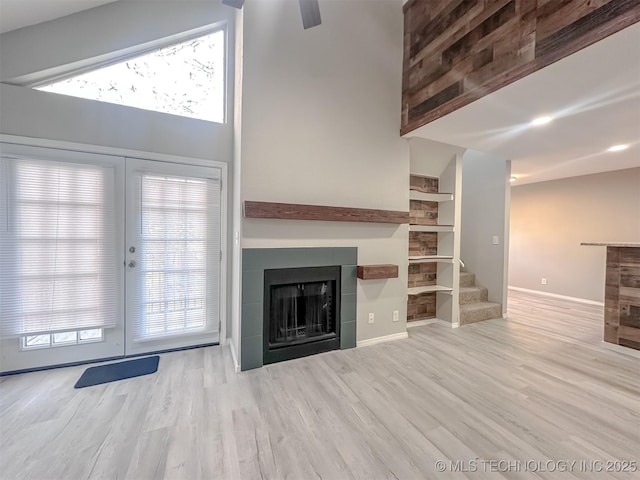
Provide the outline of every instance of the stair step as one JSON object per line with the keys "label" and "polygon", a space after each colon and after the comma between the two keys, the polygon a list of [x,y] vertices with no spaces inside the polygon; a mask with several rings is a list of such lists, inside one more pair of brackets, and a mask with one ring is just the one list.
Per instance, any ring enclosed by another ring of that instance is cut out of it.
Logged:
{"label": "stair step", "polygon": [[466,272],[460,272],[460,282],[459,286],[462,287],[471,287],[475,286],[475,275],[474,273]]}
{"label": "stair step", "polygon": [[460,305],[467,304],[482,302],[487,302],[488,298],[488,292],[487,288],[480,286],[475,286],[471,287],[461,287],[459,291],[459,301]]}
{"label": "stair step", "polygon": [[477,322],[491,319],[502,318],[502,308],[501,304],[492,302],[477,302],[468,304],[460,305],[460,325],[464,325]]}

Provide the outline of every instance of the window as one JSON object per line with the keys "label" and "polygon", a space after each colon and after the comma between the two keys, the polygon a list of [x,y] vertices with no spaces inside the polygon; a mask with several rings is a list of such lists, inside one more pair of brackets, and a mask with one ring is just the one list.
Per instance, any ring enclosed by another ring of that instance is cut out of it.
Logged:
{"label": "window", "polygon": [[2,157],[0,168],[0,212],[5,212],[2,220],[0,260],[0,338],[25,337],[25,345],[43,344],[46,336],[50,345],[87,340],[94,334],[91,330],[114,327],[117,320],[118,279],[117,274],[114,193],[114,168],[77,163]]}
{"label": "window", "polygon": [[84,330],[51,334],[45,334],[30,336],[23,336],[21,346],[22,350],[26,350],[43,348],[47,348],[55,346],[62,346],[77,345],[83,343],[90,343],[103,341],[103,329],[92,329],[88,330]]}
{"label": "window", "polygon": [[218,30],[212,33],[169,46],[70,78],[37,88],[39,90],[134,107],[142,109],[201,119],[220,123],[224,122],[225,87],[225,30]]}
{"label": "window", "polygon": [[153,340],[158,338],[213,330],[217,328],[218,318],[217,312],[218,304],[211,294],[216,288],[218,272],[210,267],[212,263],[217,265],[220,248],[219,237],[219,218],[220,188],[218,180],[149,174],[142,173],[138,179],[139,210],[138,245],[140,249],[138,270],[141,283],[139,296],[140,310],[134,321],[135,341]]}

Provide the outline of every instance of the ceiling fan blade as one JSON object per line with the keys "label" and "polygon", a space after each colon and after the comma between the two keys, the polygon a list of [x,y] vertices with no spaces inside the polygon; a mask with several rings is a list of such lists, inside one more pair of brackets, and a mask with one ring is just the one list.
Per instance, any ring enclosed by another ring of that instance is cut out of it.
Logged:
{"label": "ceiling fan blade", "polygon": [[304,30],[321,24],[321,19],[318,0],[299,0],[303,26]]}
{"label": "ceiling fan blade", "polygon": [[241,9],[243,6],[244,0],[222,0],[222,3],[229,6],[239,9]]}

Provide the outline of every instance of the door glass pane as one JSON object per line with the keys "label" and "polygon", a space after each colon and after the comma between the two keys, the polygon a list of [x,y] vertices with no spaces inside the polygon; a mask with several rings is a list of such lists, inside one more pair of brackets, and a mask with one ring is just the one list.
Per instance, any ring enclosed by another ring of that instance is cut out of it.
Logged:
{"label": "door glass pane", "polygon": [[31,347],[46,347],[50,346],[51,341],[50,334],[45,334],[47,335],[43,335],[29,336],[25,337],[25,343],[24,345],[26,348]]}
{"label": "door glass pane", "polygon": [[215,238],[219,233],[219,228],[213,228],[219,221],[219,187],[216,181],[184,177],[149,175],[141,175],[139,191],[140,221],[138,264],[137,268],[140,281],[139,292],[140,312],[135,341],[193,333],[213,331],[217,329],[217,301],[207,301],[208,289],[217,288],[217,282],[212,281],[219,270],[210,268],[211,262],[218,263],[219,243]]}
{"label": "door glass pane", "polygon": [[[22,335],[36,338],[40,334],[51,334],[89,327],[116,327],[117,315],[114,299],[118,298],[117,275],[115,208],[114,197],[115,180],[113,168],[74,162],[62,162],[50,160],[2,158],[2,164],[10,187],[7,193],[7,230],[0,259],[0,292],[0,337],[11,338]],[[72,341],[69,333],[51,337],[54,344]]]}
{"label": "door glass pane", "polygon": [[53,334],[53,344],[73,343],[73,344],[77,343],[77,332],[69,332],[59,333]]}
{"label": "door glass pane", "polygon": [[92,340],[94,341],[101,340],[103,335],[103,329],[91,329],[89,330],[82,330],[78,332],[79,341],[88,341]]}

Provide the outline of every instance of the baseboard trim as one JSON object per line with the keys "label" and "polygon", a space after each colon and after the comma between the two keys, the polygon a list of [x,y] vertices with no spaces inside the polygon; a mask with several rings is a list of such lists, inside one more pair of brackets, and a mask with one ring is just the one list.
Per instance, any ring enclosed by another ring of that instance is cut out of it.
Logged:
{"label": "baseboard trim", "polygon": [[429,318],[431,319],[426,319],[413,321],[409,322],[408,320],[406,327],[411,328],[421,326],[434,324],[439,322],[439,320],[435,318]]}
{"label": "baseboard trim", "polygon": [[436,319],[438,323],[446,327],[454,329],[460,327],[460,322],[451,322],[444,320],[440,319]]}
{"label": "baseboard trim", "polygon": [[238,358],[234,343],[232,339],[228,339],[230,340],[228,342],[231,353],[233,363],[234,367],[236,373],[239,373],[241,367],[238,361]]}
{"label": "baseboard trim", "polygon": [[602,346],[609,350],[622,354],[630,356],[637,358],[640,358],[640,350],[636,350],[631,348],[603,341],[602,342]]}
{"label": "baseboard trim", "polygon": [[585,304],[600,306],[604,306],[604,303],[581,298],[568,296],[535,290],[512,286],[508,286],[508,289],[516,291],[550,297],[572,301]]}
{"label": "baseboard trim", "polygon": [[431,318],[429,319],[420,320],[409,322],[407,322],[407,328],[411,328],[421,326],[427,325],[438,324],[445,326],[449,328],[457,328],[460,326],[459,322],[452,323],[441,319],[435,318]]}
{"label": "baseboard trim", "polygon": [[408,338],[408,333],[406,332],[399,333],[383,336],[356,342],[356,347],[363,347],[373,345],[390,341],[404,339]]}
{"label": "baseboard trim", "polygon": [[77,366],[114,361],[119,360],[124,360],[139,357],[169,353],[195,349],[214,346],[219,346],[219,343],[210,343],[206,344],[201,344],[190,346],[167,349],[150,352],[101,358],[74,362],[22,369],[0,372],[0,377],[16,375],[21,374]]}

